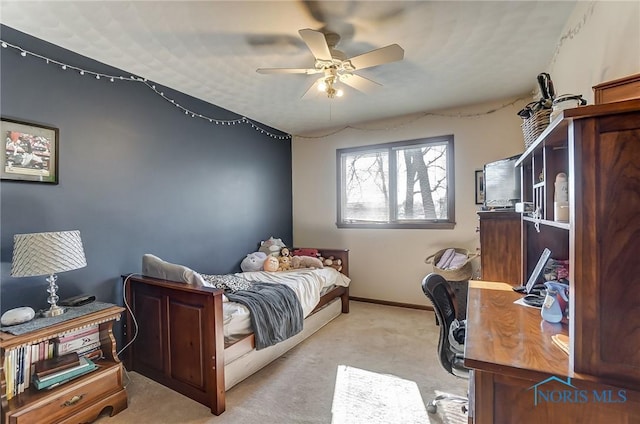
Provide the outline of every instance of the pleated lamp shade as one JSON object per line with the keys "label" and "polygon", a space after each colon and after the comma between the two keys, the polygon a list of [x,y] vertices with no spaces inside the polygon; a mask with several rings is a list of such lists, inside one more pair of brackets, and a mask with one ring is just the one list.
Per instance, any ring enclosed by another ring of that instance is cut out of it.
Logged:
{"label": "pleated lamp shade", "polygon": [[87,265],[79,230],[74,231],[46,232],[14,235],[14,245],[11,275],[15,277],[23,277],[49,275],[82,268]]}

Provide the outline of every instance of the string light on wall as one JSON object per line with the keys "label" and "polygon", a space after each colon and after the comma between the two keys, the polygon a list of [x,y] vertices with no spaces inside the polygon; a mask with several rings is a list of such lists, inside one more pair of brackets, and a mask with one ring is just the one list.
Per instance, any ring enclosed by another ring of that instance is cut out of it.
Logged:
{"label": "string light on wall", "polygon": [[369,128],[352,125],[348,125],[325,134],[313,136],[308,136],[296,135],[297,138],[306,139],[318,139],[323,138],[337,134],[348,129],[371,132],[386,131],[392,131],[400,129],[423,118],[430,116],[452,118],[475,118],[488,115],[499,111],[529,98],[529,96],[517,98],[508,103],[499,106],[492,109],[480,112],[463,114],[464,113],[447,113],[425,112],[414,115],[408,118],[401,123],[393,126],[389,126],[382,128]]}
{"label": "string light on wall", "polygon": [[574,39],[577,36],[593,14],[596,2],[591,2],[588,6],[580,21],[576,25],[565,32],[560,38],[555,50],[552,58],[549,65],[549,69],[553,68],[556,62],[561,49],[566,41]]}
{"label": "string light on wall", "polygon": [[105,79],[112,83],[116,81],[127,81],[141,83],[145,85],[171,104],[184,112],[184,114],[193,118],[199,118],[217,125],[233,125],[242,124],[249,125],[255,130],[262,134],[278,140],[291,140],[291,134],[282,135],[273,133],[246,117],[242,116],[236,119],[218,119],[197,113],[179,104],[173,99],[169,97],[152,83],[145,78],[134,76],[119,76],[106,74],[84,69],[49,58],[22,48],[0,39],[0,46],[3,48],[10,48],[18,52],[23,57],[31,56],[43,60],[47,64],[53,64],[58,66],[65,71],[69,69],[76,72],[81,76],[92,76],[97,80]]}

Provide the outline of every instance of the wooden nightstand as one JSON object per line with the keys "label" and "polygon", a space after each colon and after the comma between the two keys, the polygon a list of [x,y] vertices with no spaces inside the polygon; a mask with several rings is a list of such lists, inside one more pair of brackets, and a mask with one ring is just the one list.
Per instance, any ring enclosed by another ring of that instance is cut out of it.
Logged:
{"label": "wooden nightstand", "polygon": [[[111,417],[127,407],[127,395],[123,383],[123,367],[116,355],[116,345],[112,330],[114,321],[119,320],[124,308],[114,305],[107,308],[21,335],[16,335],[0,332],[0,393],[2,397],[2,424],[43,423],[62,423],[75,424],[89,422],[95,420],[105,408],[111,408]],[[61,334],[77,328],[85,327],[94,324],[99,324],[100,342],[104,358],[96,361],[99,369],[52,389],[38,391],[32,386],[7,401],[7,377],[4,368],[4,359],[6,354],[13,349],[31,345],[52,339]]]}

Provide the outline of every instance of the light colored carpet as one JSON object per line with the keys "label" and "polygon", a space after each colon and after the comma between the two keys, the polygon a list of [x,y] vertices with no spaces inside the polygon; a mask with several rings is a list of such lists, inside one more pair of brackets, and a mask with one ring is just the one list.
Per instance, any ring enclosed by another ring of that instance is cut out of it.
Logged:
{"label": "light colored carpet", "polygon": [[[208,408],[136,373],[129,373],[130,382],[127,386],[130,407],[114,417],[102,416],[95,422],[100,424],[145,423],[228,424],[244,423],[279,424],[342,424],[363,422],[377,424],[373,420],[357,421],[354,410],[333,403],[336,397],[354,396],[355,391],[337,384],[340,374],[357,375],[363,380],[394,384],[393,393],[386,395],[372,385],[369,392],[361,391],[359,397],[362,401],[359,413],[386,416],[388,408],[398,411],[406,406],[405,399],[398,398],[408,393],[414,401],[409,408],[412,416],[419,416],[423,423],[442,423],[443,419],[437,416],[428,416],[423,408],[436,394],[436,390],[466,396],[467,381],[448,374],[440,365],[437,355],[438,331],[433,312],[358,302],[351,302],[351,312],[338,317],[311,337],[260,371],[227,392],[227,410],[220,416],[213,416]],[[383,424],[402,424],[414,422],[406,419],[401,411],[399,417]],[[379,406],[381,400],[385,402],[383,408]]]}
{"label": "light colored carpet", "polygon": [[428,422],[427,412],[417,385],[414,381],[403,379],[393,375],[381,374],[347,366],[341,365],[338,368],[332,408],[333,416],[332,424],[386,424],[390,423],[421,424]]}

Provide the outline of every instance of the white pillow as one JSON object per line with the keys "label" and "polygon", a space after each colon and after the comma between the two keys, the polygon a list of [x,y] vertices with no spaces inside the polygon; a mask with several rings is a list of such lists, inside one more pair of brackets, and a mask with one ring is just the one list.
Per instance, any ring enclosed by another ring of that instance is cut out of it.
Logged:
{"label": "white pillow", "polygon": [[198,286],[205,286],[207,285],[199,273],[196,272],[185,266],[167,262],[152,254],[144,254],[142,260],[142,274],[150,277],[167,280],[181,282]]}

